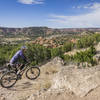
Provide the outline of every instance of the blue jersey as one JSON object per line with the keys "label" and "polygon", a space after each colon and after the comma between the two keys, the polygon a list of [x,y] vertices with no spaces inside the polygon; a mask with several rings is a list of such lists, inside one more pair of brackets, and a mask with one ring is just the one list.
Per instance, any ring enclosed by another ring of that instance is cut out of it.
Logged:
{"label": "blue jersey", "polygon": [[26,57],[24,55],[22,50],[21,50],[17,51],[17,52],[12,58],[10,61],[11,64],[15,64],[18,60],[20,58],[21,58],[25,61],[26,61]]}

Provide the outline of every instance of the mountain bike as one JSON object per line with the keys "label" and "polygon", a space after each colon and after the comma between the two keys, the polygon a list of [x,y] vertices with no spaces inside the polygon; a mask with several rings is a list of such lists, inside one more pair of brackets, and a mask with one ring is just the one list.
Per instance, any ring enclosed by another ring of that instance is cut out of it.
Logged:
{"label": "mountain bike", "polygon": [[[19,68],[17,72],[12,68],[10,67],[12,66],[8,65],[9,67],[9,71],[6,72],[1,76],[0,83],[3,88],[10,88],[15,85],[15,84],[18,80],[22,78],[23,73],[25,72],[26,77],[31,80],[33,80],[37,78],[40,74],[40,70],[39,66],[33,66],[31,67],[27,66],[31,63],[27,63],[22,65],[23,67],[23,69],[19,70]],[[18,67],[20,66],[19,64]]]}

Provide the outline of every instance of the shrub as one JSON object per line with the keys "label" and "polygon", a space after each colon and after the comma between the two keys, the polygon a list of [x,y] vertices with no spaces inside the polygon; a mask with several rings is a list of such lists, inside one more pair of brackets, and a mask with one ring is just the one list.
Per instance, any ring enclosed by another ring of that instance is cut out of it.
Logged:
{"label": "shrub", "polygon": [[72,50],[74,46],[74,44],[70,42],[66,42],[62,47],[62,52],[64,53]]}
{"label": "shrub", "polygon": [[57,56],[59,56],[63,53],[62,52],[61,48],[52,48],[51,51],[51,57],[53,58]]}
{"label": "shrub", "polygon": [[37,44],[33,45],[34,44],[28,44],[27,47],[28,45],[28,49],[26,54],[29,59],[32,63],[32,64],[36,65],[34,64],[38,64],[42,62],[51,58],[51,50],[50,49],[43,46]]}
{"label": "shrub", "polygon": [[78,41],[76,45],[77,45],[77,48],[85,48],[90,46],[94,44],[95,38],[92,36],[87,36],[83,37],[79,40]]}
{"label": "shrub", "polygon": [[86,62],[93,64],[92,65],[96,64],[96,62],[93,58],[93,57],[96,53],[96,50],[92,45],[88,50],[84,51],[77,52],[76,54],[72,56],[68,55],[64,55],[61,57],[65,60],[64,61],[68,62],[71,61],[79,63]]}

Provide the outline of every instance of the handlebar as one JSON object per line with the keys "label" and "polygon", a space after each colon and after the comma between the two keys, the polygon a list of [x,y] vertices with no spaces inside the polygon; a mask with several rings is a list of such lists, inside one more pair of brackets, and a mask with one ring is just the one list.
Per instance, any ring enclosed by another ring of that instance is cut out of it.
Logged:
{"label": "handlebar", "polygon": [[25,62],[27,63],[24,65],[28,65],[32,62],[27,61],[29,62]]}

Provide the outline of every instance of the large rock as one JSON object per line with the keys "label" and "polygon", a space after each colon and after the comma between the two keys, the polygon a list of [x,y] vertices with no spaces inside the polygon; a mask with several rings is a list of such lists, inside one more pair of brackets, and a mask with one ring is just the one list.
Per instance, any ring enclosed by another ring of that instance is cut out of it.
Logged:
{"label": "large rock", "polygon": [[100,41],[95,47],[98,53],[99,51],[100,53]]}
{"label": "large rock", "polygon": [[98,53],[92,58],[95,59],[97,62],[98,65],[100,62],[100,54]]}
{"label": "large rock", "polygon": [[100,42],[94,47],[96,48],[96,52],[97,52],[95,56],[94,55],[93,59],[96,59],[98,65],[100,62]]}
{"label": "large rock", "polygon": [[99,85],[100,87],[100,66],[90,68],[82,69],[74,69],[70,67],[68,68],[67,69],[65,65],[65,69],[64,67],[59,73],[57,73],[53,80],[52,86],[50,90],[51,91],[55,91],[53,90],[61,91],[63,89],[68,90],[73,92],[77,95],[81,97],[85,96],[86,95],[92,90],[98,87]]}

